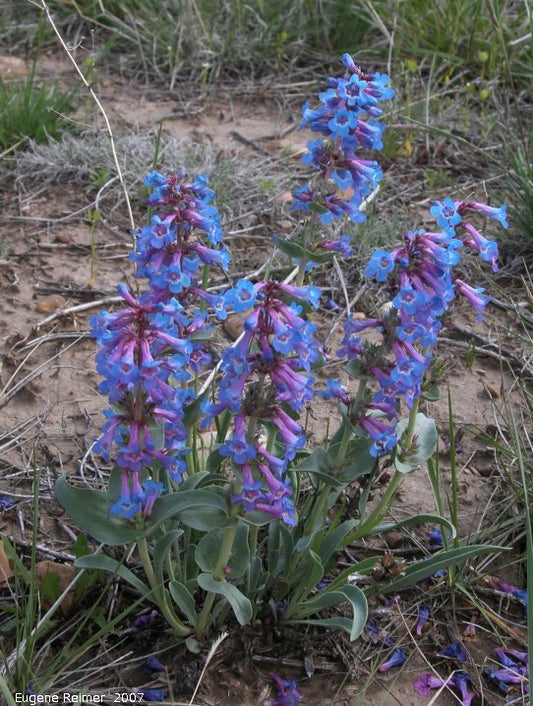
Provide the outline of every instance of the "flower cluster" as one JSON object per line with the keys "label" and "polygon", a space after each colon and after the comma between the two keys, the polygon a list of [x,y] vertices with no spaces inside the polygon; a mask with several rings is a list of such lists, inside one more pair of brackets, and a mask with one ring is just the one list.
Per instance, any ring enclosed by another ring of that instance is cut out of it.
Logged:
{"label": "flower cluster", "polygon": [[[199,177],[193,182],[186,181],[186,174],[182,171],[168,178],[154,171],[144,183],[154,189],[148,204],[164,209],[161,214],[153,216],[150,224],[137,233],[137,250],[131,256],[137,265],[136,276],[148,278],[149,288],[136,299],[123,284],[117,288],[127,307],[115,313],[103,311],[91,319],[92,334],[101,347],[96,356],[98,372],[105,378],[98,388],[108,396],[112,407],[105,414],[109,418],[94,449],[108,461],[113,446],[116,450],[116,463],[121,473],[121,494],[110,512],[130,520],[140,513],[149,517],[155,501],[165,487],[150,477],[141,481],[143,470],[157,461],[174,481],[180,481],[186,465],[185,461],[187,432],[184,425],[184,407],[194,400],[194,393],[187,385],[193,373],[211,361],[194,334],[205,328],[208,314],[204,304],[210,305],[221,319],[225,316],[224,300],[204,291],[198,279],[200,267],[216,263],[226,268],[229,256],[224,249],[217,250],[202,244],[198,237],[203,234],[212,246],[221,242],[221,233],[218,215],[211,203],[214,194],[207,186],[207,177]],[[200,298],[203,308],[194,308],[194,298]]]}
{"label": "flower cluster", "polygon": [[[360,223],[365,219],[360,207],[363,200],[377,185],[383,175],[377,161],[361,158],[359,150],[382,150],[382,135],[385,125],[375,120],[382,112],[377,103],[392,98],[394,91],[388,87],[388,76],[377,73],[365,74],[347,53],[340,58],[345,66],[345,75],[339,78],[328,78],[328,89],[319,94],[321,105],[314,110],[306,103],[303,108],[303,120],[301,125],[321,134],[321,138],[309,142],[307,151],[301,161],[319,171],[317,177],[292,192],[294,200],[293,208],[312,216],[316,214],[322,224],[330,224],[334,219],[346,216],[353,222]],[[343,251],[343,245],[336,246],[330,240],[323,248]]]}
{"label": "flower cluster", "polygon": [[[221,366],[223,376],[220,382],[217,402],[204,405],[206,417],[203,423],[206,427],[216,416],[229,409],[233,415],[233,433],[219,449],[221,455],[230,458],[234,466],[240,473],[240,491],[233,499],[234,503],[242,503],[246,511],[257,510],[282,519],[289,524],[295,523],[295,509],[291,496],[292,492],[287,474],[287,464],[294,459],[296,452],[305,444],[305,436],[301,427],[294,419],[291,412],[300,412],[313,396],[313,377],[310,373],[311,365],[320,358],[320,350],[314,338],[315,325],[300,316],[303,307],[294,300],[317,306],[320,292],[316,287],[299,287],[272,281],[261,282],[254,285],[244,279],[225,295],[227,306],[238,312],[251,310],[244,322],[244,332],[238,343],[223,354]],[[284,446],[282,459],[271,451],[274,444]],[[260,436],[260,423],[267,431],[267,439],[264,443]]]}
{"label": "flower cluster", "polygon": [[[396,426],[399,415],[399,400],[403,399],[410,409],[421,395],[424,375],[431,361],[432,352],[442,325],[441,320],[458,291],[473,305],[480,320],[488,300],[482,290],[453,277],[453,269],[460,260],[460,248],[467,246],[477,250],[483,259],[492,263],[493,269],[497,268],[498,249],[495,242],[486,238],[465,218],[470,213],[481,213],[507,226],[505,206],[495,209],[475,202],[445,200],[437,203],[430,210],[443,230],[439,232],[409,231],[404,237],[402,245],[390,251],[376,250],[365,270],[366,275],[382,283],[391,282],[394,294],[382,317],[362,320],[349,319],[344,328],[345,334],[339,355],[361,360],[364,371],[375,378],[380,388],[371,400],[354,412],[355,420],[373,441],[372,453],[377,456],[392,450],[397,443]],[[382,334],[383,346],[379,349],[362,341],[358,334],[365,329],[374,329]],[[338,385],[325,393],[349,404],[349,398],[342,386]]]}
{"label": "flower cluster", "polygon": [[[136,264],[136,278],[147,277],[153,298],[174,306],[176,301],[182,307],[182,315],[178,322],[181,335],[191,339],[192,347],[190,363],[193,372],[206,367],[212,360],[204,350],[201,342],[194,340],[196,334],[201,328],[205,333],[208,306],[221,321],[227,317],[223,297],[206,291],[201,283],[203,268],[216,264],[226,270],[229,264],[230,255],[224,246],[218,248],[222,241],[222,233],[218,211],[211,203],[215,194],[208,186],[208,177],[199,175],[194,181],[188,181],[186,172],[181,170],[169,177],[156,172],[150,173],[145,180],[145,185],[154,189],[148,200],[148,205],[159,212],[152,216],[150,224],[135,233],[137,249],[130,257]],[[200,306],[192,306],[194,302],[200,301]]]}

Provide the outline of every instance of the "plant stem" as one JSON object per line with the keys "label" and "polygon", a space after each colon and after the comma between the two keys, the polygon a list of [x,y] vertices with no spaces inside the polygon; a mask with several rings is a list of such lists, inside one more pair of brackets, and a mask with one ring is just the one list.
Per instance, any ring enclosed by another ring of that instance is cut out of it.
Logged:
{"label": "plant stem", "polygon": [[420,398],[417,398],[414,402],[409,414],[408,425],[405,432],[404,440],[402,445],[403,449],[402,454],[408,454],[411,448],[413,440],[417,416],[420,402]]}
{"label": "plant stem", "polygon": [[[353,434],[353,428],[347,418],[343,421],[345,425],[343,435],[339,449],[336,455],[336,465],[339,466],[343,463],[350,442]],[[351,419],[358,414],[357,412],[364,399],[367,386],[367,380],[359,380],[358,390],[354,398],[350,404],[347,416]]]}
{"label": "plant stem", "polygon": [[137,542],[140,557],[147,577],[153,592],[155,600],[168,623],[179,636],[185,636],[189,635],[191,631],[177,616],[169,605],[164,589],[158,581],[151,562],[146,538],[142,536]]}
{"label": "plant stem", "polygon": [[336,455],[335,462],[335,467],[340,467],[343,463],[353,434],[353,430],[349,421],[344,419],[344,429],[343,434],[340,445]]}
{"label": "plant stem", "polygon": [[[228,562],[230,557],[237,528],[237,522],[234,522],[231,526],[226,529],[220,548],[218,560],[213,571],[213,578],[218,581],[224,581],[224,569]],[[212,608],[216,597],[216,593],[209,592],[206,597],[202,610],[198,619],[197,628],[197,633],[200,637],[207,627]]]}
{"label": "plant stem", "polygon": [[298,267],[298,272],[296,278],[296,286],[301,287],[304,283],[307,261],[303,256],[300,260]]}
{"label": "plant stem", "polygon": [[324,484],[320,492],[318,500],[305,524],[306,531],[305,536],[312,534],[325,525],[326,515],[326,509],[327,501],[331,488],[330,484]]}
{"label": "plant stem", "polygon": [[366,536],[370,532],[378,525],[385,516],[389,509],[395,496],[398,487],[403,477],[402,473],[396,471],[385,492],[376,506],[367,519],[360,525],[344,540],[343,545],[345,546],[356,540]]}

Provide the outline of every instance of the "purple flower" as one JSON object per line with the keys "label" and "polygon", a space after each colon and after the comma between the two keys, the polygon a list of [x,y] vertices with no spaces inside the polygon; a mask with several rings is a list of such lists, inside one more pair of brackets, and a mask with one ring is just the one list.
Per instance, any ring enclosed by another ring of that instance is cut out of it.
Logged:
{"label": "purple flower", "polygon": [[482,259],[491,263],[493,272],[497,272],[499,268],[497,264],[498,256],[498,248],[497,243],[484,237],[474,226],[469,223],[465,223],[464,227],[467,232],[467,236],[463,239],[464,243],[478,251]]}
{"label": "purple flower", "polygon": [[492,219],[499,221],[500,225],[507,229],[508,227],[506,205],[503,205],[499,207],[491,207],[485,204],[474,202],[468,202],[464,204],[464,208],[480,212],[484,215]]}
{"label": "purple flower", "polygon": [[420,696],[429,697],[431,690],[440,689],[444,687],[453,685],[458,689],[461,695],[460,706],[470,706],[475,694],[468,691],[468,686],[470,679],[468,675],[464,672],[456,672],[445,679],[432,674],[426,673],[413,682],[413,686]]}
{"label": "purple flower", "polygon": [[319,395],[326,399],[338,399],[346,405],[350,404],[350,398],[347,392],[343,386],[340,380],[329,379],[326,383],[326,389],[320,392]]}
{"label": "purple flower", "polygon": [[351,237],[348,235],[344,235],[338,240],[323,240],[318,243],[317,247],[342,254],[346,258],[351,257],[355,251],[351,245]]}
{"label": "purple flower", "polygon": [[506,683],[517,684],[521,684],[526,683],[527,679],[526,672],[526,667],[518,667],[512,668],[506,667],[497,670],[493,672],[493,675],[496,680]]}
{"label": "purple flower", "polygon": [[505,649],[504,652],[518,660],[527,665],[528,663],[528,653],[526,652],[519,651],[512,649]]}
{"label": "purple flower", "polygon": [[140,629],[148,629],[151,624],[159,615],[158,611],[152,610],[150,613],[140,616],[133,621],[132,625]]}
{"label": "purple flower", "polygon": [[457,687],[461,695],[461,706],[470,706],[471,703],[476,694],[468,691],[468,685],[470,682],[470,677],[465,672],[459,671],[454,674],[452,680],[453,684]]}
{"label": "purple flower", "polygon": [[500,691],[505,694],[509,692],[511,688],[509,684],[499,678],[494,670],[487,668],[484,673],[490,683],[494,686]]}
{"label": "purple flower", "polygon": [[158,689],[148,689],[141,688],[137,689],[133,689],[132,692],[134,694],[142,694],[145,701],[149,701],[160,702],[165,701],[167,696],[166,691]]}
{"label": "purple flower", "polygon": [[451,677],[444,679],[429,673],[423,673],[416,681],[412,682],[415,689],[420,696],[425,697],[430,695],[431,690],[441,688],[441,687],[450,683]]}
{"label": "purple flower", "polygon": [[400,666],[406,662],[407,657],[403,651],[399,648],[395,648],[392,653],[391,657],[386,662],[382,663],[378,669],[378,671],[382,673],[387,671],[393,667]]}
{"label": "purple flower", "polygon": [[444,542],[442,532],[439,528],[435,527],[431,531],[427,533],[430,547],[437,547],[441,548],[444,546]]}
{"label": "purple flower", "polygon": [[157,658],[155,655],[151,655],[148,659],[142,666],[143,672],[150,674],[153,672],[165,672],[166,668]]}
{"label": "purple flower", "polygon": [[492,582],[495,588],[500,591],[511,595],[521,601],[527,608],[528,604],[528,594],[527,589],[521,589],[515,586],[501,580],[497,578],[493,577]]}
{"label": "purple flower", "polygon": [[147,518],[151,516],[154,504],[160,495],[165,489],[163,483],[159,482],[155,482],[151,479],[149,479],[142,484],[142,487],[145,495],[142,508],[143,515]]}
{"label": "purple flower", "polygon": [[487,296],[482,296],[484,289],[480,287],[476,288],[472,287],[460,279],[455,279],[454,282],[458,289],[458,290],[469,302],[473,306],[477,313],[478,321],[482,321],[484,309],[490,300]]}
{"label": "purple flower", "polygon": [[0,510],[6,510],[16,505],[16,502],[10,496],[6,495],[0,495]]}
{"label": "purple flower", "polygon": [[249,309],[254,305],[256,296],[254,285],[247,280],[239,279],[234,289],[230,290],[224,295],[226,307],[231,308],[237,313],[243,312]]}
{"label": "purple flower", "polygon": [[415,633],[417,636],[421,636],[423,632],[426,623],[429,617],[430,611],[428,607],[424,605],[420,605],[418,609],[418,618]]}
{"label": "purple flower", "polygon": [[451,643],[451,644],[442,650],[437,653],[436,652],[436,656],[448,659],[452,659],[457,660],[463,662],[467,660],[467,656],[460,642]]}
{"label": "purple flower", "polygon": [[283,679],[275,673],[270,673],[270,678],[275,681],[278,688],[278,692],[275,699],[269,699],[263,702],[263,706],[298,706],[302,698],[301,694],[296,690],[296,681],[288,681]]}

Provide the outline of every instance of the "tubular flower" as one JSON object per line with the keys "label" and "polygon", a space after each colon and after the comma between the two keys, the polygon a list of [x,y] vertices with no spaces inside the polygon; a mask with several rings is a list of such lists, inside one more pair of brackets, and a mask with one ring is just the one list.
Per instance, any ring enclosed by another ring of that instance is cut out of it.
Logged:
{"label": "tubular flower", "polygon": [[[306,152],[302,159],[303,163],[313,167],[317,172],[310,182],[293,191],[293,208],[304,212],[323,224],[329,224],[335,219],[346,216],[354,223],[364,222],[365,217],[360,208],[363,200],[383,177],[378,162],[361,157],[359,150],[380,150],[383,146],[382,136],[385,126],[376,119],[381,113],[378,103],[392,98],[394,91],[387,87],[389,77],[379,74],[365,74],[354,62],[350,54],[344,54],[341,59],[346,71],[342,77],[327,78],[328,89],[318,95],[320,106],[312,109],[307,102],[303,107],[303,120],[300,128],[309,128],[320,135],[319,139],[309,141]],[[340,252],[346,256],[351,252],[350,246],[334,245],[329,241],[317,242],[317,247]]]}
{"label": "tubular flower", "polygon": [[302,698],[301,694],[297,690],[295,681],[288,681],[283,679],[275,673],[270,673],[270,678],[275,681],[278,688],[278,693],[274,699],[269,699],[263,702],[263,706],[298,706]]}
{"label": "tubular flower", "polygon": [[188,378],[183,373],[191,348],[190,343],[176,334],[176,319],[180,314],[180,309],[167,308],[164,313],[161,303],[151,300],[148,292],[136,300],[123,285],[119,285],[119,292],[127,304],[126,308],[115,313],[101,312],[91,319],[92,333],[101,347],[96,357],[98,370],[105,378],[98,389],[108,394],[113,406],[105,415],[109,418],[94,449],[108,461],[112,447],[116,448],[116,462],[121,472],[121,496],[112,508],[112,513],[130,519],[141,511],[148,516],[162,487],[149,480],[142,487],[137,476],[143,468],[158,460],[175,476],[175,454],[182,450],[187,433],[183,423],[183,408],[190,400],[190,393],[176,388],[174,383]]}
{"label": "tubular flower", "polygon": [[395,648],[390,659],[380,665],[378,671],[382,673],[387,671],[393,667],[400,666],[406,662],[407,657],[403,651],[399,648]]}
{"label": "tubular flower", "polygon": [[[483,288],[475,288],[463,281],[452,277],[453,269],[460,260],[460,251],[463,246],[474,247],[495,269],[498,251],[496,243],[486,238],[466,220],[470,213],[481,212],[506,225],[505,208],[493,209],[474,202],[453,201],[448,198],[433,205],[430,210],[443,230],[439,232],[407,231],[402,244],[391,251],[377,250],[372,256],[364,273],[381,283],[390,281],[396,291],[383,318],[359,321],[347,320],[342,347],[337,354],[357,361],[362,372],[371,373],[381,386],[370,402],[352,416],[372,440],[371,453],[378,456],[388,452],[396,445],[396,427],[401,399],[411,408],[422,393],[422,386],[442,324],[441,319],[458,293],[464,296],[475,309],[480,320],[489,300],[483,293]],[[382,334],[381,354],[372,363],[373,350],[377,347],[361,340],[358,333],[371,327]],[[386,423],[372,407],[376,404],[387,404],[388,411]]]}
{"label": "tubular flower", "polygon": [[[183,387],[192,379],[192,374],[209,364],[211,358],[196,335],[201,329],[203,337],[208,326],[206,304],[222,320],[226,315],[224,298],[205,292],[198,280],[199,269],[214,263],[226,268],[230,257],[224,248],[214,249],[221,243],[221,229],[217,211],[211,202],[215,194],[207,186],[207,177],[200,177],[188,182],[184,170],[168,177],[153,171],[144,182],[153,190],[147,202],[161,212],[152,217],[151,223],[136,234],[138,248],[131,258],[136,262],[136,276],[148,278],[149,290],[135,298],[122,283],[118,289],[126,307],[115,313],[103,311],[91,318],[92,335],[101,347],[96,356],[97,370],[104,378],[99,387],[101,392],[108,395],[112,407],[104,413],[108,420],[94,449],[108,460],[113,449],[116,454],[116,462],[121,474],[120,496],[111,507],[111,513],[130,520],[140,514],[150,517],[155,502],[164,489],[162,484],[149,479],[141,484],[139,477],[141,471],[156,461],[165,467],[173,481],[180,481],[186,466],[183,456],[187,454],[184,408],[194,400],[196,393]],[[211,248],[199,241],[203,236]],[[195,301],[201,301],[201,308],[195,308]]]}
{"label": "tubular flower", "polygon": [[[234,503],[242,505],[245,512],[257,511],[269,514],[290,524],[295,524],[295,508],[291,498],[292,491],[287,474],[287,465],[306,441],[301,426],[293,419],[292,410],[299,411],[313,398],[313,376],[309,374],[312,364],[320,358],[320,349],[314,338],[315,326],[300,316],[301,307],[295,300],[317,306],[321,292],[315,287],[301,287],[270,281],[251,284],[242,280],[224,296],[228,305],[239,311],[250,311],[244,322],[244,334],[237,344],[223,353],[221,364],[222,378],[219,385],[218,399],[213,403],[205,403],[203,409],[206,415],[202,424],[207,427],[216,416],[229,409],[234,414],[232,434],[219,449],[221,455],[230,459],[236,475]],[[271,453],[257,441],[261,425],[276,433],[284,451],[281,458]]]}
{"label": "tubular flower", "polygon": [[476,694],[468,691],[468,685],[470,682],[470,677],[464,672],[460,671],[445,679],[439,677],[428,673],[423,674],[420,678],[413,682],[415,689],[420,696],[428,697],[432,690],[448,686],[455,686],[459,691],[461,695],[460,706],[469,706]]}

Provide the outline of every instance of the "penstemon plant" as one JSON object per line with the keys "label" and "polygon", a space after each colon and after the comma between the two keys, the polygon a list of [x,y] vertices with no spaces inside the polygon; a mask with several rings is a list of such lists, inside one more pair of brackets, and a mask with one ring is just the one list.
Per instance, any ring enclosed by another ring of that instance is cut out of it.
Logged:
{"label": "penstemon plant", "polygon": [[[60,477],[56,489],[57,497],[81,528],[111,547],[135,542],[145,572],[143,580],[109,555],[78,558],[77,566],[114,571],[156,605],[177,635],[201,638],[230,620],[231,610],[239,624],[302,623],[344,629],[353,641],[361,633],[367,618],[366,594],[353,579],[370,571],[376,559],[364,559],[341,571],[337,567],[338,553],[352,542],[393,527],[385,519],[403,476],[429,460],[437,449],[436,424],[419,410],[421,399],[435,399],[439,373],[433,354],[444,318],[459,293],[472,304],[480,320],[488,297],[453,274],[464,248],[473,249],[496,270],[498,253],[495,242],[484,237],[471,220],[482,215],[507,226],[505,208],[447,198],[431,207],[437,229],[409,231],[395,249],[375,251],[364,273],[382,284],[390,300],[373,319],[346,318],[341,348],[336,352],[353,384],[332,379],[320,390],[313,374],[326,360],[310,315],[319,304],[320,290],[310,282],[313,265],[352,255],[350,237],[341,233],[342,221],[363,222],[362,204],[382,179],[378,162],[361,157],[360,152],[382,148],[381,101],[393,98],[387,75],[363,72],[346,53],[343,77],[329,79],[318,108],[303,107],[303,125],[322,136],[310,142],[303,162],[315,171],[308,182],[293,190],[293,208],[303,219],[292,240],[275,239],[276,246],[295,260],[294,280],[241,281],[217,295],[208,288],[212,267],[228,270],[230,259],[207,176],[191,178],[182,170],[168,177],[155,171],[147,176],[151,222],[135,234],[135,275],[142,290],[136,297],[123,283],[118,287],[125,308],[113,313],[103,311],[92,318],[92,332],[100,348],[96,356],[101,391],[109,396],[108,418],[94,450],[115,463],[107,490],[79,488]],[[309,451],[301,419],[315,395],[338,401],[339,425],[328,441]],[[379,590],[396,590],[493,547],[453,547],[406,568],[404,574]],[[232,312],[243,318],[243,332],[214,365],[208,343],[217,325]],[[385,462],[396,468],[379,501],[368,505],[371,488]],[[456,529],[443,517],[423,514],[403,522],[441,524],[453,537]],[[357,513],[350,517],[345,490],[357,480],[360,490]],[[370,328],[380,333],[380,343],[370,343],[359,335]]]}

